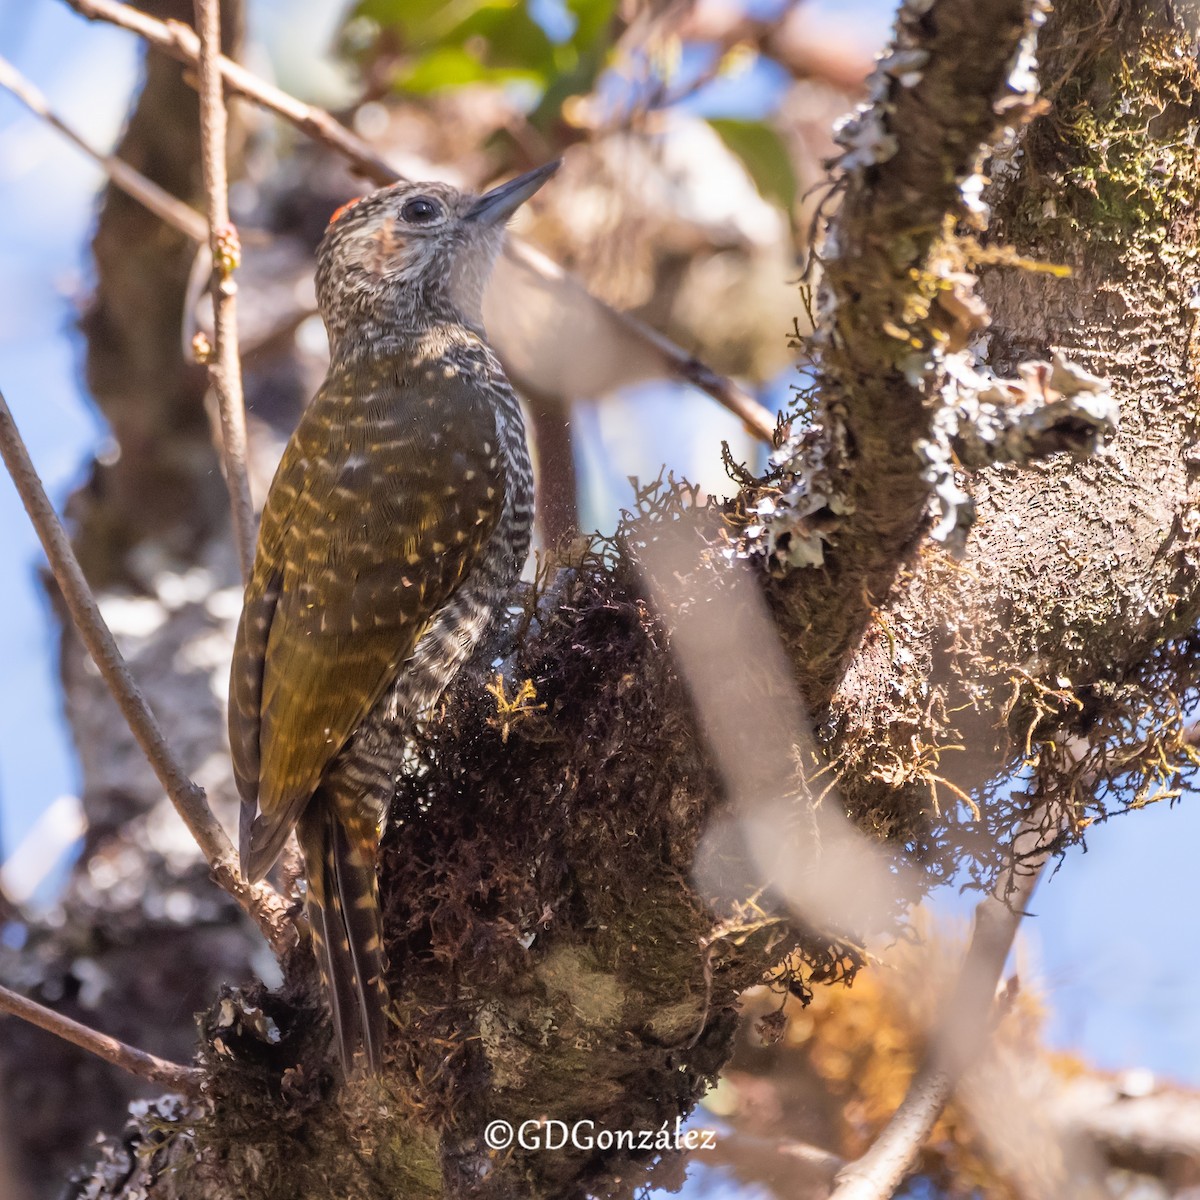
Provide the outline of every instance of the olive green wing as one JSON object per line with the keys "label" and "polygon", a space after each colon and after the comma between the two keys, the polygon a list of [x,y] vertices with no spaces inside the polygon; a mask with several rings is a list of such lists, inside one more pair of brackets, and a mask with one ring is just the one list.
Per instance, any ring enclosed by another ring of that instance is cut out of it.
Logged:
{"label": "olive green wing", "polygon": [[273,578],[280,581],[263,650],[258,725],[257,817],[244,835],[243,869],[254,879],[267,871],[330,763],[389,686],[432,619],[460,585],[495,529],[505,497],[496,455],[495,417],[486,402],[462,381],[438,379],[436,395],[395,380],[375,380],[365,394],[360,381],[326,387],[302,417],[271,491],[282,496],[277,514],[268,500],[259,553],[269,560],[258,602],[263,612],[270,604]]}
{"label": "olive green wing", "polygon": [[241,840],[243,866],[249,830],[257,809],[260,764],[259,733],[263,678],[268,637],[281,590],[281,574],[260,550],[250,582],[247,586],[235,640],[231,672],[228,711],[228,730],[235,783],[242,800]]}

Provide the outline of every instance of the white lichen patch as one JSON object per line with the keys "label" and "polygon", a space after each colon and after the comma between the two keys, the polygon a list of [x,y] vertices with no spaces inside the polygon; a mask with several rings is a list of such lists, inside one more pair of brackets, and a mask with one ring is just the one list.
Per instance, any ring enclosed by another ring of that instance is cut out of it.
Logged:
{"label": "white lichen patch", "polygon": [[275,1020],[264,1012],[262,1008],[252,1004],[238,993],[221,999],[213,1025],[218,1029],[230,1029],[243,1036],[249,1036],[269,1044],[279,1044],[282,1035]]}
{"label": "white lichen patch", "polygon": [[925,463],[923,478],[933,487],[936,522],[931,536],[942,542],[960,542],[973,517],[973,504],[962,483],[964,474],[1005,463],[1022,466],[1062,451],[1080,457],[1091,455],[1117,430],[1119,407],[1108,382],[1055,354],[1051,362],[1022,363],[1015,379],[999,378],[985,366],[978,365],[969,350],[943,357],[942,406],[933,418],[931,436],[918,442],[916,448]]}
{"label": "white lichen patch", "polygon": [[860,105],[856,111],[839,120],[834,129],[835,140],[844,151],[837,164],[843,171],[850,171],[885,162],[896,154],[899,140],[887,128],[883,102],[877,105]]}
{"label": "white lichen patch", "polygon": [[1038,0],[1030,14],[1025,31],[1010,62],[1005,82],[1007,93],[997,101],[996,108],[999,113],[1014,110],[1028,110],[1036,103],[1039,92],[1037,49],[1037,41],[1050,9],[1048,0]]}
{"label": "white lichen patch", "polygon": [[788,440],[771,455],[771,466],[781,473],[782,483],[780,489],[759,499],[751,512],[761,519],[748,525],[737,547],[729,551],[730,557],[750,557],[765,553],[773,571],[782,574],[793,568],[821,566],[824,562],[825,548],[840,523],[840,518],[851,511],[850,503],[827,483],[832,474],[826,469],[830,438],[825,431],[808,429]]}
{"label": "white lichen patch", "polygon": [[842,170],[848,172],[887,162],[898,151],[898,140],[888,126],[895,107],[892,101],[894,88],[911,89],[919,84],[930,58],[928,50],[915,44],[904,19],[906,11],[919,16],[918,5],[909,3],[902,9],[896,24],[893,44],[877,57],[875,66],[866,82],[866,99],[834,126],[834,139],[843,151],[836,164]]}

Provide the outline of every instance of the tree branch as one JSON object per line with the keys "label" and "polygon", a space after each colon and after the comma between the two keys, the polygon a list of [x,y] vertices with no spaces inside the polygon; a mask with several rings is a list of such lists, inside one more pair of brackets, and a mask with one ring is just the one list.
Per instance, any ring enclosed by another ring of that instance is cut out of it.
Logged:
{"label": "tree branch", "polygon": [[978,1054],[987,1035],[994,1010],[995,993],[1018,928],[1061,828],[1059,822],[1052,818],[1050,805],[1041,803],[1014,836],[1010,866],[998,881],[995,890],[976,906],[973,936],[953,990],[944,1007],[942,1024],[901,1105],[865,1154],[839,1172],[830,1200],[886,1200],[898,1189],[951,1097],[957,1079]]}
{"label": "tree branch", "polygon": [[227,118],[221,73],[220,0],[195,0],[196,25],[199,32],[198,56],[202,163],[209,220],[209,243],[212,256],[211,292],[214,306],[214,345],[209,355],[197,354],[207,364],[210,380],[217,397],[221,421],[223,461],[230,497],[234,535],[244,582],[248,580],[253,567],[255,527],[246,463],[246,422],[237,329],[235,269],[240,262],[241,252],[237,231],[230,221],[226,156]]}
{"label": "tree branch", "polygon": [[84,139],[74,128],[52,111],[44,95],[8,61],[0,56],[0,85],[11,93],[32,112],[58,131],[100,166],[114,185],[136,200],[166,223],[193,240],[202,243],[208,239],[208,224],[195,210],[140,173],[119,157],[103,154]]}
{"label": "tree branch", "polygon": [[204,1074],[201,1070],[173,1063],[133,1047],[18,994],[0,984],[0,1010],[22,1019],[132,1074],[194,1097],[199,1095]]}
{"label": "tree branch", "polygon": [[523,392],[529,411],[532,446],[538,467],[537,517],[541,539],[547,547],[560,548],[579,534],[578,493],[571,408],[558,397],[546,395],[536,389],[527,388]]}
{"label": "tree branch", "polygon": [[282,899],[270,888],[261,884],[250,885],[240,874],[234,848],[207,803],[204,790],[191,780],[173,753],[130,672],[92,594],[62,524],[49,501],[4,397],[0,392],[0,452],[37,533],[73,621],[149,763],[202,852],[217,882],[253,919],[278,954],[292,942],[292,930]]}
{"label": "tree branch", "polygon": [[[303,102],[222,55],[215,60],[226,87],[232,92],[284,118],[314,140],[335,150],[349,161],[354,171],[381,186],[400,181],[398,173],[365,142],[343,126],[329,112]],[[118,0],[65,0],[72,9],[88,20],[106,22],[128,30],[186,65],[197,66],[200,58],[200,40],[195,31],[178,21],[163,21]]]}
{"label": "tree branch", "polygon": [[[263,80],[222,55],[216,59],[216,66],[230,91],[282,117],[313,139],[343,155],[356,171],[381,187],[394,183],[404,178],[366,144],[327,112],[303,102]],[[673,377],[693,385],[740,418],[752,434],[769,443],[774,439],[776,418],[732,380],[712,370],[633,315],[615,310],[592,297],[593,302],[600,306],[631,335],[652,349]],[[186,64],[196,65],[200,59],[200,42],[195,32],[177,21],[161,21],[116,0],[64,0],[72,9],[89,20],[100,20],[125,28]],[[557,280],[567,274],[542,253],[513,237],[507,240],[506,253],[511,261],[543,280]]]}
{"label": "tree branch", "polygon": [[969,0],[938,0],[933,6],[901,5],[894,42],[871,78],[871,98],[839,131],[842,200],[821,258],[824,273],[815,343],[821,375],[817,417],[825,435],[816,459],[801,440],[792,466],[800,482],[788,508],[799,517],[787,520],[794,565],[823,563],[824,580],[806,580],[802,626],[811,622],[823,636],[810,702],[826,700],[864,629],[921,537],[934,490],[924,446],[935,440],[935,421],[949,401],[942,393],[947,358],[987,324],[986,309],[973,292],[975,280],[955,258],[951,221],[970,216],[966,197],[983,155],[1031,110],[1037,85],[1028,68],[1039,0],[1004,0],[982,7]]}

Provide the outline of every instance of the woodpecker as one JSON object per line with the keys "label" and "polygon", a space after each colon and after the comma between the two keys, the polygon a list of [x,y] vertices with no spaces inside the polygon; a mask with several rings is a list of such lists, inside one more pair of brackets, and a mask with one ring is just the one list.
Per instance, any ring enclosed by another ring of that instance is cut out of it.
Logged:
{"label": "woodpecker", "polygon": [[349,1075],[360,1047],[371,1074],[381,1070],[387,1003],[384,953],[375,864],[380,820],[394,792],[407,730],[440,697],[504,605],[528,553],[534,498],[531,466],[519,403],[482,331],[481,298],[510,215],[556,171],[555,161],[477,197],[438,183],[397,183],[337,210],[317,252],[316,294],[331,346],[328,374],[285,449],[267,497],[235,644],[230,687],[229,730],[235,779],[242,800],[240,847],[242,873],[253,882],[267,874],[294,828],[304,859],[307,913],[343,1070]]}

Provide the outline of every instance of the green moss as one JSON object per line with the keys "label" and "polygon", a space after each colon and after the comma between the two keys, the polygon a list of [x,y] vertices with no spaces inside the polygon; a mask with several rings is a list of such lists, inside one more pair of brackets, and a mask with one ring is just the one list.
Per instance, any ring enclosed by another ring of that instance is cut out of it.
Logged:
{"label": "green moss", "polygon": [[1132,62],[1112,47],[1096,58],[1087,70],[1067,76],[1054,99],[1053,112],[1033,127],[1024,143],[1034,170],[1026,176],[1034,183],[1025,199],[1023,228],[1014,231],[1018,237],[1041,238],[1058,222],[1074,240],[1112,240],[1138,237],[1153,245],[1168,240],[1170,224],[1194,205],[1197,183],[1194,124],[1187,117],[1196,102],[1196,82],[1188,61],[1167,44],[1153,42],[1143,48],[1141,59]]}

